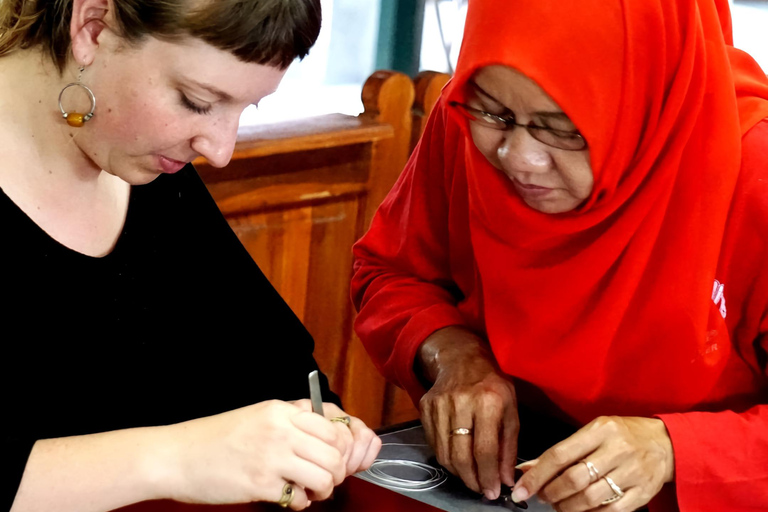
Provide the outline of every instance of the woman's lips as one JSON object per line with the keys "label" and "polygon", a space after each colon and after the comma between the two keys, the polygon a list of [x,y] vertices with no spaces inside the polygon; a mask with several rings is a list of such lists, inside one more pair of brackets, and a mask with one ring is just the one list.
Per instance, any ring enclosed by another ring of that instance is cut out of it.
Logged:
{"label": "woman's lips", "polygon": [[186,164],[186,162],[176,160],[160,155],[156,158],[158,159],[160,169],[163,173],[172,174],[176,173],[183,168]]}
{"label": "woman's lips", "polygon": [[525,199],[539,199],[543,198],[552,192],[554,189],[550,188],[527,184],[521,183],[513,179],[513,183],[519,195]]}

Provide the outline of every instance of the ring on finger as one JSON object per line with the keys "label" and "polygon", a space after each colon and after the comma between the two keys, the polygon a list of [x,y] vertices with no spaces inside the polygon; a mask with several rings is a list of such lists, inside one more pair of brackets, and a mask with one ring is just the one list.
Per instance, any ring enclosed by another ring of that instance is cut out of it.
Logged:
{"label": "ring on finger", "polygon": [[608,476],[604,476],[603,479],[610,487],[614,494],[614,495],[605,500],[601,502],[601,505],[606,505],[617,501],[623,497],[624,493],[622,489]]}
{"label": "ring on finger", "polygon": [[458,435],[471,435],[472,433],[472,429],[470,428],[465,428],[461,427],[463,428],[458,428],[451,430],[450,434],[451,436]]}
{"label": "ring on finger", "polygon": [[335,422],[342,423],[348,427],[350,427],[351,420],[351,416],[338,416],[340,417],[335,417],[330,419],[331,422]]}
{"label": "ring on finger", "polygon": [[599,472],[593,463],[592,463],[584,459],[579,462],[584,463],[588,470],[590,479],[590,483],[593,483],[600,478]]}
{"label": "ring on finger", "polygon": [[293,500],[295,493],[293,488],[290,483],[286,483],[283,487],[281,496],[277,504],[283,508],[287,508]]}

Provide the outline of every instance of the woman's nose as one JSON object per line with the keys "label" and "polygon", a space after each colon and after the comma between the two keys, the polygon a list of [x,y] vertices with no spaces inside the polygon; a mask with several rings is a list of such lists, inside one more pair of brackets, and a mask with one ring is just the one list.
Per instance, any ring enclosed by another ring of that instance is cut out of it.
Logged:
{"label": "woman's nose", "polygon": [[191,144],[192,149],[197,153],[204,157],[213,166],[219,168],[226,166],[231,159],[237,138],[239,122],[239,117],[232,119],[213,121],[207,119],[208,123],[202,127],[200,133],[193,137]]}
{"label": "woman's nose", "polygon": [[551,168],[552,161],[551,156],[545,145],[533,138],[529,132],[523,127],[517,127],[506,132],[497,149],[497,156],[504,170],[509,172],[528,173],[548,172]]}

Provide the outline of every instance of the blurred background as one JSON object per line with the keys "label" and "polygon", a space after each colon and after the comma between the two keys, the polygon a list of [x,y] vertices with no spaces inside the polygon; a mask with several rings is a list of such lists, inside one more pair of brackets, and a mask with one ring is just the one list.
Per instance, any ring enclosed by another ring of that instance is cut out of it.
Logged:
{"label": "blurred background", "polygon": [[[277,93],[263,100],[258,108],[250,107],[242,114],[241,125],[265,124],[338,112],[355,116],[364,110],[360,96],[364,81],[375,69],[392,69],[404,72],[412,76],[425,69],[450,73],[455,65],[460,45],[467,0],[322,0],[324,19],[319,40],[307,58],[292,65]],[[768,73],[768,0],[731,0],[735,45],[753,55]]]}

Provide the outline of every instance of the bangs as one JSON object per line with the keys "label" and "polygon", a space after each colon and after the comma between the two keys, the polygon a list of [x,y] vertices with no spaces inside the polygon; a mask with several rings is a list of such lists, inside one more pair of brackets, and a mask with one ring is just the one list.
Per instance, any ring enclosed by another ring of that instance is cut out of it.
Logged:
{"label": "bangs", "polygon": [[216,47],[230,52],[243,61],[275,66],[285,70],[296,58],[304,58],[318,37],[321,25],[321,9],[319,0],[263,0],[241,1],[216,0],[203,3],[200,8],[189,12],[184,22],[184,31]]}
{"label": "bangs", "polygon": [[115,3],[116,17],[124,37],[129,41],[138,42],[146,35],[169,39],[183,35],[187,35],[198,38],[215,47],[230,52],[242,61],[275,66],[285,70],[296,58],[302,58],[306,56],[318,37],[321,24],[321,11],[320,0],[213,0],[201,1],[179,0],[152,1],[140,0],[123,0]]}

